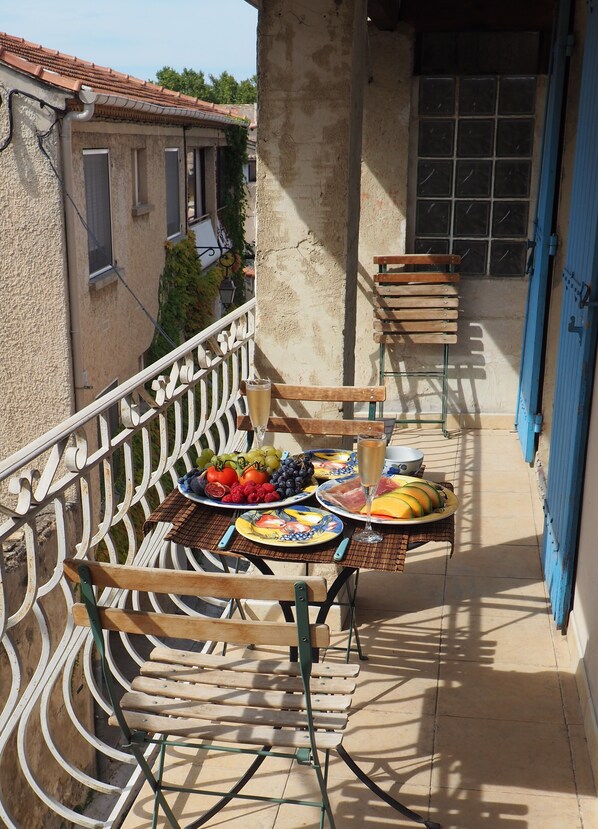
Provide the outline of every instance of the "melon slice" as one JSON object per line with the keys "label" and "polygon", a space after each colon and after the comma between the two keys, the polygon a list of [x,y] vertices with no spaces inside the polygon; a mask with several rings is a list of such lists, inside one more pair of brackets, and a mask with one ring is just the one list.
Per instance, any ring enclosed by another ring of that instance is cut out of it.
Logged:
{"label": "melon slice", "polygon": [[[411,519],[415,517],[414,512],[407,502],[393,495],[386,495],[374,499],[372,503],[372,514],[385,516],[400,519]],[[366,506],[359,511],[364,514],[366,513]]]}
{"label": "melon slice", "polygon": [[442,506],[443,498],[440,491],[430,482],[421,480],[423,481],[410,482],[409,486],[419,488],[426,492],[432,501],[433,509],[437,509]]}
{"label": "melon slice", "polygon": [[408,495],[418,500],[424,511],[424,515],[432,513],[434,508],[431,496],[424,488],[413,486],[409,484],[399,491],[401,495]]}

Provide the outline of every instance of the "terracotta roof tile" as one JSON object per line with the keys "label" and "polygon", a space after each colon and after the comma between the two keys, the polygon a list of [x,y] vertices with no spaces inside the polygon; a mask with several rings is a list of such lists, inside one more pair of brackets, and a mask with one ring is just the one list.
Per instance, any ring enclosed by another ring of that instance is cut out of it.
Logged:
{"label": "terracotta roof tile", "polygon": [[232,107],[219,106],[151,83],[91,62],[0,32],[0,61],[55,86],[74,92],[79,91],[85,84],[98,94],[117,95],[163,107],[173,107],[228,116],[239,117]]}

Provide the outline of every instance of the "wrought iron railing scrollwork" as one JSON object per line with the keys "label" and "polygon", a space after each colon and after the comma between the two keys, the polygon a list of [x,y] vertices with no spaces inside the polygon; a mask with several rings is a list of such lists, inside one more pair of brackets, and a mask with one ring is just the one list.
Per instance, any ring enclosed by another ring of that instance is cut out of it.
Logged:
{"label": "wrought iron railing scrollwork", "polygon": [[[163,540],[164,531],[143,538],[142,522],[175,485],[181,474],[192,467],[199,451],[207,446],[220,453],[240,445],[236,426],[240,381],[248,375],[254,348],[255,301],[250,301],[0,464],[0,824],[12,829],[51,825],[47,813],[56,813],[56,826],[109,827],[119,820],[134,790],[135,772],[126,785],[108,779],[115,769],[132,761],[112,740],[109,727],[96,725],[108,709],[101,682],[95,670],[91,640],[85,631],[73,628],[70,618],[73,597],[61,574],[64,557],[102,558],[140,566],[201,567],[194,555]],[[127,685],[127,663],[142,661],[142,648],[129,636],[110,643],[110,659],[124,689]],[[184,603],[178,597],[155,596],[154,604],[194,615],[206,612],[204,605]],[[102,604],[116,603],[117,598],[107,589],[102,595]],[[100,796],[105,810],[84,808]],[[135,596],[117,599],[135,607]]]}

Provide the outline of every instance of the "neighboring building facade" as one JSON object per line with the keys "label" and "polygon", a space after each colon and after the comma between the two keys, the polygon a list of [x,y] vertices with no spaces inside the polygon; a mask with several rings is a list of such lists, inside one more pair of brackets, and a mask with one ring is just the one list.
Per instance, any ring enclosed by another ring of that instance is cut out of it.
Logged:
{"label": "neighboring building facade", "polygon": [[[409,252],[456,252],[463,257],[458,345],[451,348],[449,412],[457,425],[518,429],[524,459],[542,466],[539,490],[546,515],[542,559],[556,623],[567,631],[583,704],[585,729],[598,778],[598,626],[595,527],[598,457],[598,410],[592,405],[598,328],[598,111],[598,6],[582,0],[449,4],[436,0],[349,0],[342,5],[332,0],[248,0],[259,9],[258,37],[259,131],[258,140],[256,278],[258,306],[257,343],[261,372],[279,381],[333,385],[378,382],[378,352],[372,338],[373,255]],[[438,392],[416,378],[403,387],[389,383],[389,412],[439,411]],[[421,366],[432,360],[425,349],[397,349],[390,360]]]}
{"label": "neighboring building facade", "polygon": [[139,370],[154,335],[153,319],[157,317],[159,278],[164,266],[165,242],[180,240],[190,227],[195,231],[203,266],[218,258],[217,239],[219,233],[217,181],[219,149],[226,145],[225,128],[245,123],[230,111],[4,34],[0,34],[0,93],[1,97],[0,210],[2,256],[0,284],[0,455],[4,458]]}

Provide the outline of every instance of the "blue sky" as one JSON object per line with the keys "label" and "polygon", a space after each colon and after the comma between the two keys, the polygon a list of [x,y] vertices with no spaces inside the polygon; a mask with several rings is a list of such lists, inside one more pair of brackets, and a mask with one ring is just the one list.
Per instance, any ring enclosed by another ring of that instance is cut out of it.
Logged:
{"label": "blue sky", "polygon": [[206,77],[227,70],[239,80],[252,76],[255,72],[257,11],[244,0],[52,0],[5,0],[0,18],[0,29],[7,33],[145,79],[153,79],[157,70],[168,64],[179,71],[186,67],[204,71]]}

